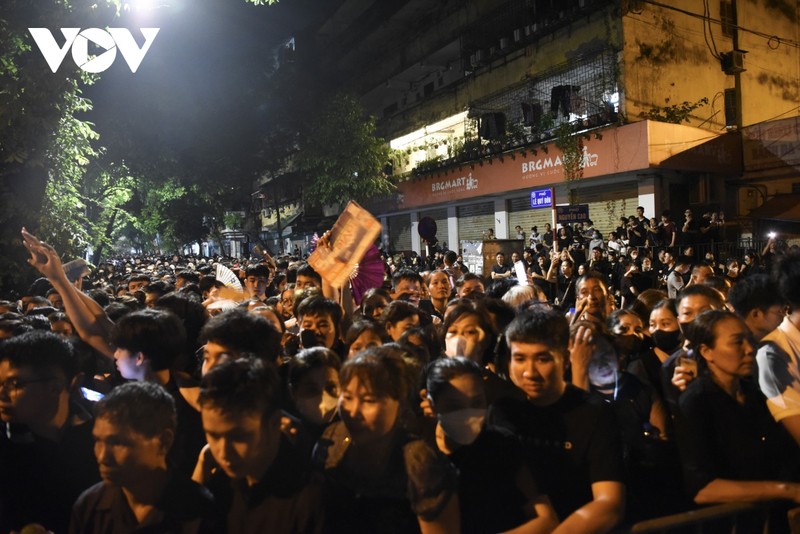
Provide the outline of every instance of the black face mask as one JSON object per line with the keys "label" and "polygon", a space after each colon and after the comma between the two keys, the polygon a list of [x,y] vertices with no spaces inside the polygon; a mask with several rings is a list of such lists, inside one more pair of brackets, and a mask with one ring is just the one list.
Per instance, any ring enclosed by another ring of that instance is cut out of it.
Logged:
{"label": "black face mask", "polygon": [[682,334],[680,328],[679,330],[671,331],[657,330],[653,332],[652,337],[655,346],[664,352],[670,354],[676,350],[680,346]]}
{"label": "black face mask", "polygon": [[641,337],[634,335],[614,335],[614,345],[620,353],[627,355],[638,354],[641,350],[643,342]]}

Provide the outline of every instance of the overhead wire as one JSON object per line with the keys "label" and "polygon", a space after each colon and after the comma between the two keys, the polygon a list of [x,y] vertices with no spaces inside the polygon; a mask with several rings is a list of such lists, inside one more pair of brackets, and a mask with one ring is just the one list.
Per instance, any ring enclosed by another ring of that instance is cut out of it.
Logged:
{"label": "overhead wire", "polygon": [[710,10],[708,0],[703,0],[703,6],[704,10],[703,19],[703,34],[707,47],[714,58],[721,61],[721,56],[716,47],[711,26],[711,21]]}
{"label": "overhead wire", "polygon": [[[770,48],[775,49],[782,44],[796,48],[800,48],[800,42],[787,38],[738,25],[738,21],[734,21],[730,26],[736,31],[740,31],[758,36],[767,40]],[[655,0],[640,0],[644,3],[681,13],[688,16],[717,24],[722,25],[722,20],[707,17],[703,14],[693,12],[680,8],[661,3]],[[773,48],[772,43],[777,43]]]}

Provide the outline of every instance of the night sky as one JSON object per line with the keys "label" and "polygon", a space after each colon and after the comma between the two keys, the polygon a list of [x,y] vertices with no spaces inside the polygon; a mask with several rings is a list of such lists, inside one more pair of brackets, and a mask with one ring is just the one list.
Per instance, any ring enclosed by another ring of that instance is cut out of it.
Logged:
{"label": "night sky", "polygon": [[132,73],[119,52],[112,67],[100,75],[100,80],[84,90],[94,104],[94,110],[84,117],[94,123],[101,136],[100,144],[121,133],[132,143],[164,143],[178,151],[196,144],[198,137],[219,134],[227,137],[251,129],[241,121],[257,121],[261,119],[252,108],[252,97],[271,61],[271,50],[320,14],[313,7],[320,0],[283,0],[274,6],[255,6],[242,0],[163,0],[154,2],[163,6],[144,12],[123,12],[121,19],[113,25],[130,28],[140,46],[144,40],[136,27],[159,27],[160,31],[136,73]]}

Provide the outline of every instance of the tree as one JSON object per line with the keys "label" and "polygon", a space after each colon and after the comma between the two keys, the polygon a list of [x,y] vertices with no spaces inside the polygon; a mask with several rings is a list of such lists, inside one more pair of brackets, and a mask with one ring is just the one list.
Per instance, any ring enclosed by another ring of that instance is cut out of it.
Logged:
{"label": "tree", "polygon": [[[691,102],[685,101],[679,104],[669,105],[662,107],[655,107],[646,112],[641,112],[640,117],[650,120],[655,121],[677,124],[689,121],[692,114],[695,110],[709,103],[708,97],[704,97],[695,102]],[[669,98],[667,98],[664,103],[669,104]]]}
{"label": "tree", "polygon": [[[78,114],[89,109],[91,104],[81,96],[80,88],[94,79],[67,61],[54,73],[50,70],[38,50],[34,48],[26,27],[35,25],[52,28],[66,27],[107,26],[120,8],[117,1],[59,0],[5,0],[0,18],[0,268],[2,289],[18,286],[26,276],[20,268],[27,255],[18,237],[21,225],[39,232],[45,194],[51,181],[67,180],[70,185],[50,189],[55,192],[71,188],[85,171],[89,162],[96,154],[91,143],[97,139],[91,125],[78,119]],[[54,235],[43,235],[52,242]],[[54,242],[63,248],[65,243]]]}
{"label": "tree", "polygon": [[81,256],[90,249],[93,254],[92,260],[97,264],[111,246],[126,222],[132,217],[124,208],[133,195],[136,180],[124,165],[111,164],[105,169],[95,162],[82,175],[76,176],[61,175],[60,179],[48,181],[43,203],[40,233],[48,238],[63,255],[70,256]]}
{"label": "tree", "polygon": [[357,99],[351,95],[339,94],[330,99],[317,120],[312,122],[300,137],[300,148],[296,160],[297,168],[309,179],[306,200],[321,204],[333,204],[352,199],[360,201],[390,193],[395,187],[383,171],[390,157],[390,151],[387,143],[375,135],[375,118],[366,114]]}

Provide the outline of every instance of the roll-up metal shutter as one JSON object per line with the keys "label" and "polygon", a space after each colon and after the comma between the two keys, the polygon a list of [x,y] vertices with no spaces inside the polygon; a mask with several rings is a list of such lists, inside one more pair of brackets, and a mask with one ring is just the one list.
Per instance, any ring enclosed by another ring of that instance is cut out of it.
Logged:
{"label": "roll-up metal shutter", "polygon": [[429,217],[435,221],[437,228],[436,236],[439,243],[448,242],[448,231],[447,208],[442,208],[440,209],[424,211],[419,212],[419,220],[421,220],[425,217]]}
{"label": "roll-up metal shutter", "polygon": [[409,214],[390,216],[388,219],[389,233],[389,247],[390,251],[398,252],[402,251],[411,250],[411,219]]}
{"label": "roll-up metal shutter", "polygon": [[494,201],[489,202],[458,207],[457,210],[459,229],[459,239],[464,240],[482,240],[484,232],[490,228],[495,230],[494,205]]}
{"label": "roll-up metal shutter", "polygon": [[516,234],[515,227],[518,225],[522,227],[527,241],[530,235],[532,226],[537,226],[540,233],[544,232],[544,225],[552,221],[552,208],[542,208],[532,209],[530,206],[530,196],[512,199],[508,201],[508,206],[509,212],[508,217],[509,225],[508,234],[510,238],[515,238]]}
{"label": "roll-up metal shutter", "polygon": [[[608,239],[608,233],[612,231],[617,227],[619,217],[635,215],[638,204],[638,192],[636,183],[628,182],[621,184],[608,185],[603,187],[582,189],[578,189],[577,204],[589,204],[589,217],[593,222],[595,227],[601,231],[604,239]],[[651,218],[655,214],[645,214]]]}

